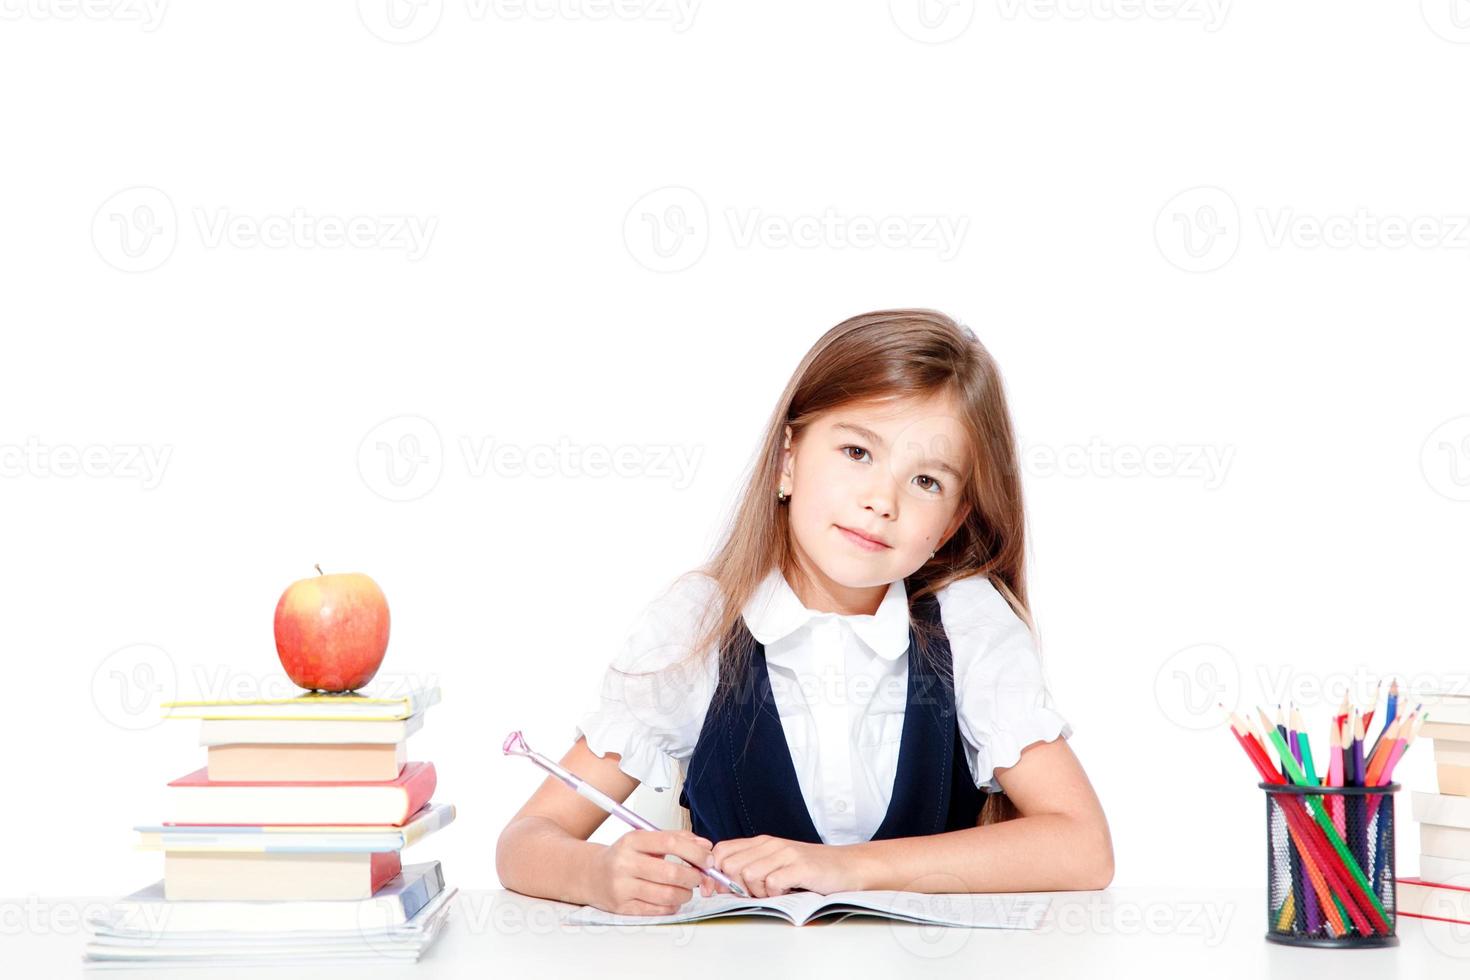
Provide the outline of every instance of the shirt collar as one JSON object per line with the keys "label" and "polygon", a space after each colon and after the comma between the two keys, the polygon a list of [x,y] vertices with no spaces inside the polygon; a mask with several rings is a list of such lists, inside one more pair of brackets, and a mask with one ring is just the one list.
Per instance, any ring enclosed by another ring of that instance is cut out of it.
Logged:
{"label": "shirt collar", "polygon": [[874,614],[847,615],[818,612],[805,607],[792,589],[778,567],[769,572],[743,609],[743,619],[754,637],[765,647],[790,635],[814,619],[829,616],[846,623],[873,652],[887,660],[895,660],[908,649],[910,624],[906,589],[902,579],[892,582]]}

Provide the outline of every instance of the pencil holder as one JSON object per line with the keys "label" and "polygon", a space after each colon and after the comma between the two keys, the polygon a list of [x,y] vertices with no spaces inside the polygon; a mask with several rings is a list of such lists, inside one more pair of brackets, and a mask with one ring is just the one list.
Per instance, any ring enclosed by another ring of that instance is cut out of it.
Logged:
{"label": "pencil holder", "polygon": [[1400,785],[1327,787],[1257,783],[1266,792],[1268,852],[1267,882],[1267,940],[1283,944],[1332,948],[1396,946],[1394,796]]}

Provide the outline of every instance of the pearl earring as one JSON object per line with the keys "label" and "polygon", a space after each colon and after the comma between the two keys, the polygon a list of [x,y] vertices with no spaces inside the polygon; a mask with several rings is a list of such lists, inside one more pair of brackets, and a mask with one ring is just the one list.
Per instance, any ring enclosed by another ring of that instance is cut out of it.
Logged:
{"label": "pearl earring", "polygon": [[778,502],[786,502],[790,497],[784,486],[778,488],[777,496]]}

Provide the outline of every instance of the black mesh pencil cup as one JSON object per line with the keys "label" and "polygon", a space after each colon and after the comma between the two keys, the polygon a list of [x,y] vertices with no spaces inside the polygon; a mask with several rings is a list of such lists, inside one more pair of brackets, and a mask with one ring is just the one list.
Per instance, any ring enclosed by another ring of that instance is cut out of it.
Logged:
{"label": "black mesh pencil cup", "polygon": [[1394,800],[1398,785],[1333,787],[1286,785],[1257,783],[1265,791],[1268,845],[1267,940],[1283,944],[1333,948],[1396,946]]}

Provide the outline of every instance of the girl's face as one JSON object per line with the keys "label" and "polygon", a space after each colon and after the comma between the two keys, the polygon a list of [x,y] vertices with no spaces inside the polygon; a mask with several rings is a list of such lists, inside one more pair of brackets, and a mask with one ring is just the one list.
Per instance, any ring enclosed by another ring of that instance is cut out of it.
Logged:
{"label": "girl's face", "polygon": [[[782,467],[782,486],[786,487],[796,558],[816,592],[800,596],[808,608],[845,613],[873,614],[890,583],[914,573],[955,532],[968,513],[961,503],[962,475],[968,472],[967,440],[953,398],[947,393],[926,398],[854,403],[830,411],[813,422],[794,445],[788,425]],[[798,591],[812,590],[793,582]]]}

